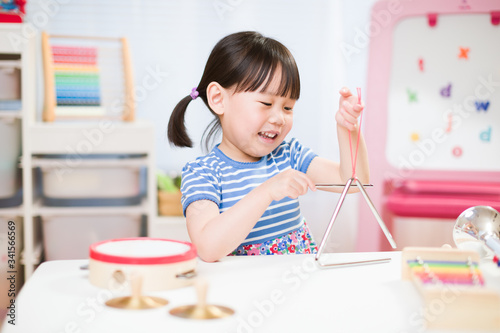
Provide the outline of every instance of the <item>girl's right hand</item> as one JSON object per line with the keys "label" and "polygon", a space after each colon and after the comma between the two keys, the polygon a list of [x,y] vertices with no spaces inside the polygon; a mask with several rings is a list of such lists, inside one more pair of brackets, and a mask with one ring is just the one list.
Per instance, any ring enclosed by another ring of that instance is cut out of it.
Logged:
{"label": "girl's right hand", "polygon": [[309,188],[314,191],[316,190],[315,184],[312,181],[305,173],[295,170],[289,169],[274,176],[262,184],[266,189],[273,201],[278,201],[286,197],[295,199],[302,195],[306,194]]}

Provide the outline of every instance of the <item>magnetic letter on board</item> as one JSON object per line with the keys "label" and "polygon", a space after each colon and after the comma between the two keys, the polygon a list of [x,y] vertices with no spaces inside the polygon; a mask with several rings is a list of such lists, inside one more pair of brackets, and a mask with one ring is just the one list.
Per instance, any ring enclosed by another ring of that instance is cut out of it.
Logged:
{"label": "magnetic letter on board", "polygon": [[490,125],[487,130],[481,132],[480,134],[480,138],[481,140],[486,142],[490,142],[491,138],[491,134],[492,128]]}

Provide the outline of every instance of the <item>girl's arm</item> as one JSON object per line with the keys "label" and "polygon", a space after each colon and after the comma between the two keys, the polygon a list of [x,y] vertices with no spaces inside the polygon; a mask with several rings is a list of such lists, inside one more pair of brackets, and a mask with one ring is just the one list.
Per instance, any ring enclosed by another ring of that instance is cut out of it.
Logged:
{"label": "girl's arm", "polygon": [[202,260],[212,262],[222,258],[235,249],[242,243],[272,201],[277,201],[287,196],[295,198],[306,193],[309,188],[315,190],[314,183],[302,172],[295,170],[287,170],[269,179],[254,189],[225,212],[220,213],[217,204],[208,200],[201,200],[191,203],[186,210],[186,221],[189,235],[193,243],[197,248],[198,254]]}
{"label": "girl's arm", "polygon": [[[351,136],[352,152],[352,157],[354,158],[356,151],[357,142],[359,133],[359,140],[358,153],[356,161],[356,175],[363,184],[369,183],[369,167],[366,146],[362,135],[359,131],[358,120],[364,107],[363,105],[358,104],[357,96],[352,95],[349,89],[343,87],[340,91],[339,109],[335,116],[337,124],[337,132],[340,154],[340,163],[335,162],[319,157],[313,159],[307,171],[307,174],[315,184],[322,183],[338,183],[345,184],[352,175],[353,171],[351,157],[351,153],[349,141],[349,135]],[[343,187],[323,187],[322,190],[341,192]],[[352,192],[358,191],[356,187],[352,187]]]}

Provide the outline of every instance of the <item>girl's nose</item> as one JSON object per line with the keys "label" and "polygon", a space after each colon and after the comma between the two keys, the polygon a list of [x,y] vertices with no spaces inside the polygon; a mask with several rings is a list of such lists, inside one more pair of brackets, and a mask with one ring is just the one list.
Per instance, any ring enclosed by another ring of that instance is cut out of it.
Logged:
{"label": "girl's nose", "polygon": [[285,119],[283,111],[276,107],[273,107],[271,111],[271,114],[269,120],[271,123],[282,126],[283,125],[285,124]]}

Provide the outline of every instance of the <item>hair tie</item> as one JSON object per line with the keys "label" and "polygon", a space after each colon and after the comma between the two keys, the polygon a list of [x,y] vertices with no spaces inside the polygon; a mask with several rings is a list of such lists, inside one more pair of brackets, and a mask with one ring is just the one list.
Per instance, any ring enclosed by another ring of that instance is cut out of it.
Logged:
{"label": "hair tie", "polygon": [[191,98],[194,100],[199,96],[199,92],[197,91],[197,87],[193,87],[195,88],[192,88],[192,90],[190,94]]}

